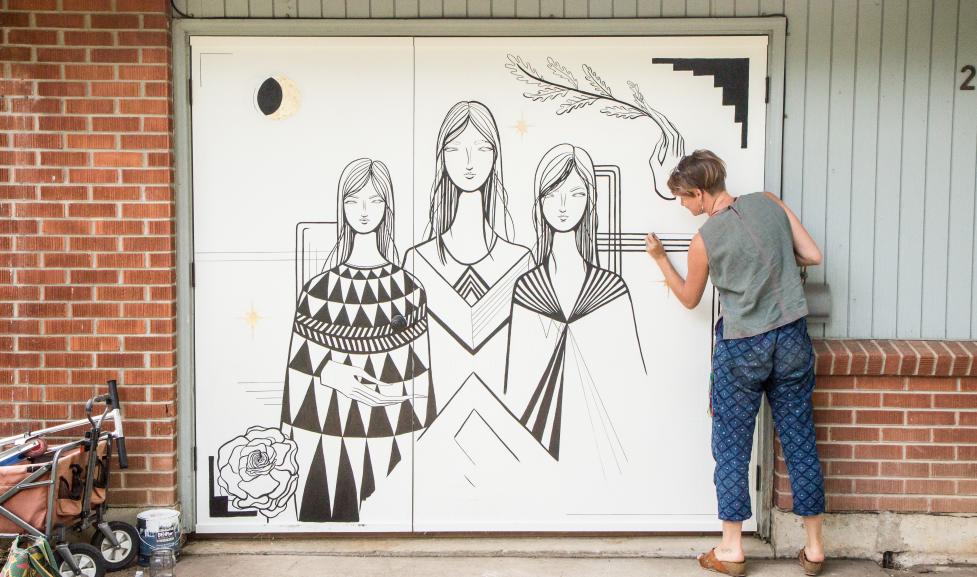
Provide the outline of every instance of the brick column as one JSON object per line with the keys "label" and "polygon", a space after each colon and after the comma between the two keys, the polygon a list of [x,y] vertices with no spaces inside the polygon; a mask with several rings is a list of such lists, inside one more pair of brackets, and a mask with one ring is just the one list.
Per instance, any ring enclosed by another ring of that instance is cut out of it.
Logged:
{"label": "brick column", "polygon": [[0,434],[10,434],[82,417],[84,402],[112,377],[120,381],[131,469],[115,474],[111,496],[112,504],[170,505],[176,502],[175,383],[175,300],[171,70],[169,4],[164,0],[3,0],[0,95],[0,390]]}
{"label": "brick column", "polygon": [[[815,342],[818,375],[814,402],[819,451],[826,479],[827,505],[830,511],[879,511],[977,513],[977,342],[827,340]],[[778,443],[776,457],[774,499],[778,508],[791,509],[791,494],[786,468]]]}

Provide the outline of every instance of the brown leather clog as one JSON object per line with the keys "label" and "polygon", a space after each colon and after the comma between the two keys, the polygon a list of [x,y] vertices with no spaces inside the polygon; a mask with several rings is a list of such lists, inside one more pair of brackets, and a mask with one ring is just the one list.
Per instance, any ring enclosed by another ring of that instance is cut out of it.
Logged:
{"label": "brown leather clog", "polygon": [[698,562],[702,568],[734,577],[744,577],[746,574],[746,561],[738,562],[722,561],[717,559],[714,548],[707,553],[699,555]]}
{"label": "brown leather clog", "polygon": [[806,576],[814,577],[820,574],[822,570],[823,562],[812,562],[807,559],[804,547],[802,547],[798,554],[798,561]]}

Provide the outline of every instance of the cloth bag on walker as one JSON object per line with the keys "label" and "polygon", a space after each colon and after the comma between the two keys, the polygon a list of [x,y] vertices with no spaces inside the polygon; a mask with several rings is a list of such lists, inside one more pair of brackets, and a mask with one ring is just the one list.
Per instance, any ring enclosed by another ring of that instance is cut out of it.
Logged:
{"label": "cloth bag on walker", "polygon": [[39,537],[26,536],[22,535],[17,537],[11,545],[5,565],[0,573],[0,577],[58,577],[59,573],[55,568],[57,565],[53,551],[46,539]]}

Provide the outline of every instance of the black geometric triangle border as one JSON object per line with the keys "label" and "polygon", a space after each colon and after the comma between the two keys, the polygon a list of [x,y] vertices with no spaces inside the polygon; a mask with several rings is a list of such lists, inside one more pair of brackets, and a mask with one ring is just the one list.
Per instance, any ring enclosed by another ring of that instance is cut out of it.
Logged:
{"label": "black geometric triangle border", "polygon": [[714,86],[722,88],[723,94],[723,105],[734,106],[734,121],[741,123],[741,148],[747,148],[749,87],[749,58],[653,58],[652,63],[657,64],[671,64],[674,71],[692,71],[694,76],[710,75],[714,77]]}

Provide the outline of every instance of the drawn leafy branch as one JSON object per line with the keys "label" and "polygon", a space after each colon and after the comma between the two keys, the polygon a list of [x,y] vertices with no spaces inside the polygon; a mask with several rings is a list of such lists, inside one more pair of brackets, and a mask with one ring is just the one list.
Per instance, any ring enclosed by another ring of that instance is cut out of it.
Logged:
{"label": "drawn leafy branch", "polygon": [[541,79],[541,75],[534,69],[530,63],[524,61],[521,57],[509,54],[508,57],[509,62],[506,64],[506,68],[520,81],[530,84],[542,85],[551,83],[544,83]]}
{"label": "drawn leafy branch", "polygon": [[634,110],[632,107],[617,105],[602,107],[601,112],[609,116],[627,119],[634,119],[645,115],[643,112]]}
{"label": "drawn leafy branch", "polygon": [[584,64],[582,67],[585,73],[585,76],[590,84],[603,96],[607,98],[613,98],[610,88],[607,85],[596,73],[590,66]]}
{"label": "drawn leafy branch", "polygon": [[650,106],[636,83],[628,80],[628,86],[631,90],[633,102],[626,102],[615,97],[609,85],[587,64],[582,65],[583,74],[593,91],[581,88],[576,78],[570,70],[551,57],[547,58],[547,68],[556,76],[556,80],[547,79],[534,68],[531,63],[516,55],[509,54],[506,68],[520,81],[536,87],[536,91],[523,93],[523,97],[539,102],[562,99],[556,113],[561,115],[586,107],[600,101],[609,103],[599,111],[608,116],[625,119],[650,118],[662,132],[651,156],[662,166],[670,153],[679,157],[685,154],[684,139],[671,120]]}
{"label": "drawn leafy branch", "polygon": [[570,70],[559,64],[556,60],[551,57],[548,57],[547,62],[548,68],[557,75],[573,85],[574,89],[579,87],[578,82]]}
{"label": "drawn leafy branch", "polygon": [[595,96],[586,94],[574,94],[567,97],[565,101],[558,107],[557,114],[560,115],[565,114],[592,104],[600,98]]}
{"label": "drawn leafy branch", "polygon": [[524,93],[524,96],[533,100],[541,102],[553,99],[559,97],[565,96],[567,92],[564,88],[556,86],[544,86],[536,92],[530,93]]}

